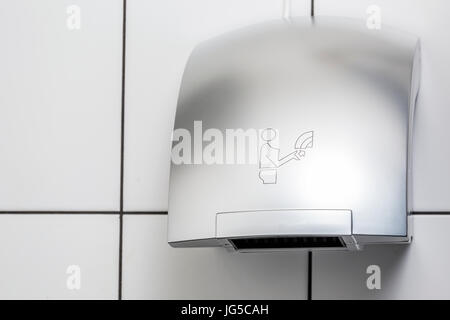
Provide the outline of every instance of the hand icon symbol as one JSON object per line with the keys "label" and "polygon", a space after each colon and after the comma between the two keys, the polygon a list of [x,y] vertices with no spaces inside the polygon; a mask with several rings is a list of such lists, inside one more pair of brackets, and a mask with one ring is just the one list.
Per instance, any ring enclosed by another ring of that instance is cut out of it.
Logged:
{"label": "hand icon symbol", "polygon": [[295,158],[296,160],[300,160],[300,157],[304,157],[305,155],[305,151],[301,150],[296,150],[295,154]]}

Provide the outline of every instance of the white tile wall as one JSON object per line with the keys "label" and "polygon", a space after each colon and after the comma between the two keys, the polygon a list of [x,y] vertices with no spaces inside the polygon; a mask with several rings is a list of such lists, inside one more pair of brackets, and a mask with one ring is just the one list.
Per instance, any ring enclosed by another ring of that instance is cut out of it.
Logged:
{"label": "white tile wall", "polygon": [[[364,251],[351,253],[313,253],[312,299],[450,299],[450,278],[448,274],[450,267],[450,262],[448,230],[450,230],[450,215],[421,215],[414,217],[414,239],[412,245],[378,246],[367,246]],[[367,266],[378,265],[381,271],[381,289],[368,289],[366,284],[367,278],[373,273],[367,274]]]}
{"label": "white tile wall", "polygon": [[307,293],[307,253],[255,254],[243,254],[231,253],[222,248],[171,248],[167,243],[167,234],[166,230],[167,220],[167,215],[130,215],[124,217],[123,282],[123,299],[306,299]]}
{"label": "white tile wall", "polygon": [[[128,2],[127,15],[127,51],[126,96],[125,166],[124,205],[126,210],[147,211],[167,211],[168,181],[170,158],[170,140],[173,124],[179,87],[185,63],[192,49],[201,41],[233,29],[270,19],[280,19],[282,12],[283,0],[159,0],[155,1],[136,0]],[[292,5],[293,14],[309,14],[309,0],[293,0]]]}
{"label": "white tile wall", "polygon": [[450,117],[450,96],[448,92],[448,85],[450,81],[450,38],[446,35],[450,27],[450,21],[448,13],[450,9],[450,2],[445,0],[435,0],[431,1],[417,0],[315,0],[315,12],[317,16],[326,15],[350,17],[364,20],[369,16],[365,13],[369,5],[377,5],[381,10],[381,22],[415,34],[421,38],[422,48],[422,72],[420,93],[417,102],[413,157],[413,209],[417,211],[444,211],[450,209],[450,145],[447,141],[450,136],[450,127],[447,122]]}
{"label": "white tile wall", "polygon": [[[117,299],[118,291],[118,267],[119,219],[117,215],[99,215],[93,214],[71,215],[23,215],[11,214],[0,216],[0,299]],[[80,290],[68,289],[67,283],[72,284],[75,279],[70,277],[76,275],[73,270],[68,270],[68,266],[78,266],[80,271]]]}
{"label": "white tile wall", "polygon": [[[98,215],[89,212],[100,210],[119,210],[120,188],[122,15],[122,0],[9,0],[0,2],[0,71],[0,210],[11,214],[0,214],[0,299],[30,298],[83,299],[117,299],[119,263],[119,215]],[[124,210],[137,211],[166,211],[167,205],[170,136],[178,91],[184,65],[192,48],[199,42],[232,29],[281,16],[284,0],[129,0],[127,13],[125,133]],[[307,254],[231,254],[222,249],[172,249],[166,242],[166,215],[125,215],[123,234],[123,298],[128,299],[167,298],[210,299],[246,298],[305,299],[307,287]],[[450,4],[444,0],[425,1],[421,0],[315,0],[317,15],[347,16],[365,19],[368,5],[379,5],[383,23],[418,34],[422,41],[422,85],[416,113],[414,164],[414,210],[450,210],[450,144],[446,142],[450,134],[446,121],[450,118],[449,97],[447,87],[450,82],[450,38],[445,35],[450,26],[448,15]],[[313,299],[356,298],[450,298],[447,270],[450,266],[446,234],[450,227],[450,216],[415,216],[415,240],[411,246],[375,246],[358,253],[313,253]],[[368,290],[366,268],[373,263],[381,267],[382,290]],[[71,265],[81,266],[81,290],[68,290],[66,269]],[[81,30],[67,29],[67,7],[76,4],[81,10]],[[310,0],[292,0],[294,15],[309,15]],[[86,211],[86,214],[19,214],[12,211]]]}
{"label": "white tile wall", "polygon": [[[122,0],[36,0],[0,1],[0,37],[2,43],[0,53],[0,152],[1,156],[0,175],[0,210],[117,210],[119,202],[120,128]],[[81,30],[69,30],[67,26],[68,15],[66,11],[70,5],[77,5],[81,10]]]}

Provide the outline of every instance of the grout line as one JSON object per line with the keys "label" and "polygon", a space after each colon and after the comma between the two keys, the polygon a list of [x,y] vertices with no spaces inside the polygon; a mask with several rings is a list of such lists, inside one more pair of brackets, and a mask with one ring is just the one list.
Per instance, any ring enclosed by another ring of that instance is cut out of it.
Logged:
{"label": "grout line", "polygon": [[166,215],[169,213],[166,211],[127,211],[125,212],[124,210],[123,214],[126,215]]}
{"label": "grout line", "polygon": [[[4,211],[0,211],[0,215],[38,215],[69,215],[73,214],[88,215],[144,215],[166,215],[169,213],[166,211],[128,211],[122,210],[116,211],[82,210],[71,211],[63,210],[49,210],[45,211],[41,210],[11,210],[7,211],[3,210]],[[438,215],[450,215],[450,211],[413,211],[410,215],[423,215],[427,216]]]}
{"label": "grout line", "polygon": [[79,215],[87,214],[98,215],[96,214],[105,215],[115,215],[119,214],[119,211],[94,211],[96,210],[90,211],[66,211],[62,210],[60,211],[0,211],[0,215],[14,215],[14,214],[18,215],[22,214],[23,215],[34,215],[32,214],[41,215],[62,215],[81,214]]}
{"label": "grout line", "polygon": [[69,215],[73,214],[86,215],[121,215],[119,214],[128,215],[166,215],[169,213],[166,211],[107,211],[98,211],[94,210],[78,211],[67,211],[63,210],[57,211],[51,211],[29,210],[18,211],[16,210],[12,210],[10,211],[0,211],[0,215]]}
{"label": "grout line", "polygon": [[123,193],[124,189],[124,167],[125,131],[125,70],[125,66],[126,58],[125,60],[126,50],[126,18],[127,0],[123,0],[122,34],[122,68],[121,91],[122,89],[121,98],[121,136],[120,169],[120,184],[119,227],[119,255],[118,278],[118,300],[122,300],[122,281],[123,249],[123,207],[124,197]]}
{"label": "grout line", "polygon": [[[19,215],[20,214],[52,214],[56,215],[73,214],[96,214],[115,215],[119,214],[128,215],[166,215],[169,213],[166,211],[127,211],[123,210],[115,211],[89,210],[76,210],[74,211],[60,210],[6,210],[0,211],[0,215],[15,214]],[[450,211],[412,211],[410,215],[450,215]]]}
{"label": "grout line", "polygon": [[314,17],[315,16],[314,7],[314,0],[311,0],[311,12],[310,13],[311,17]]}
{"label": "grout line", "polygon": [[308,254],[308,285],[307,300],[312,300],[312,251],[309,251]]}
{"label": "grout line", "polygon": [[450,211],[414,211],[410,213],[412,214],[410,215],[450,215]]}

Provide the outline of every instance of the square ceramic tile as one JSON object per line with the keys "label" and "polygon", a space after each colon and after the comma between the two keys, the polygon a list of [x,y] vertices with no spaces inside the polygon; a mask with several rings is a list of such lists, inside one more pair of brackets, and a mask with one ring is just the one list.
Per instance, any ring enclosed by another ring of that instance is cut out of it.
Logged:
{"label": "square ceramic tile", "polygon": [[[149,211],[165,211],[167,208],[171,137],[179,88],[185,64],[192,49],[200,42],[220,34],[251,24],[282,17],[283,0],[157,0],[153,1],[135,0],[127,3],[127,53],[126,88],[125,171],[124,204],[126,210]],[[309,13],[309,0],[293,0],[292,5],[292,12],[297,15]]]}
{"label": "square ceramic tile", "polygon": [[44,215],[12,215],[0,215],[0,299],[117,299],[118,291],[119,217],[115,215],[97,215],[93,214],[71,215],[48,214]]}
{"label": "square ceramic tile", "polygon": [[450,8],[450,2],[443,0],[428,1],[418,0],[343,0],[339,1],[327,0],[315,0],[316,16],[324,15],[343,16],[361,19],[364,25],[369,17],[371,19],[380,17],[381,27],[385,24],[417,35],[421,38],[422,52],[422,68],[421,85],[415,117],[413,160],[413,209],[417,211],[444,211],[450,209],[450,159],[450,143],[446,143],[450,138],[450,127],[447,122],[450,117],[450,95],[448,95],[448,83],[450,83],[450,37],[446,36],[450,26],[448,15]]}
{"label": "square ceramic tile", "polygon": [[124,219],[123,276],[123,299],[305,299],[307,295],[307,253],[261,253],[245,254],[231,253],[222,248],[171,248],[167,242],[167,215],[126,215]]}
{"label": "square ceramic tile", "polygon": [[122,0],[47,0],[35,1],[18,0],[0,2],[0,36],[2,43],[0,54],[0,148],[2,156],[0,170],[0,210],[116,210],[119,204],[120,151],[122,19]]}
{"label": "square ceramic tile", "polygon": [[428,215],[414,216],[414,238],[411,245],[382,245],[368,246],[361,252],[329,252],[313,253],[312,299],[450,299],[450,278],[447,273],[450,268],[450,256],[448,252],[448,232],[450,228],[450,216]]}

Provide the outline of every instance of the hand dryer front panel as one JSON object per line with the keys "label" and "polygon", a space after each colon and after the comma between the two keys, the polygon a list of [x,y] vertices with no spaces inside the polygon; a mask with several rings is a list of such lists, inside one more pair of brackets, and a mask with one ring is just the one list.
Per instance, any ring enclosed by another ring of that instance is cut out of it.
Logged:
{"label": "hand dryer front panel", "polygon": [[[200,44],[193,52],[187,64],[181,86],[174,130],[169,202],[169,241],[173,246],[196,245],[234,245],[217,231],[218,214],[226,212],[242,213],[253,212],[245,219],[228,220],[240,223],[254,219],[257,226],[266,215],[257,212],[275,212],[273,231],[263,234],[240,234],[239,238],[324,237],[328,234],[317,234],[317,229],[299,226],[303,212],[310,214],[349,212],[349,220],[337,218],[333,221],[346,221],[350,234],[342,234],[344,246],[349,248],[362,239],[366,242],[389,242],[408,241],[408,196],[409,148],[415,99],[418,89],[419,47],[417,38],[386,28],[376,31],[363,29],[354,20],[333,18],[299,18],[291,23],[271,22],[227,34]],[[284,223],[290,219],[299,228],[286,227],[286,232],[276,227],[276,212]],[[336,223],[336,231],[343,227]],[[305,247],[311,247],[307,238]]]}

